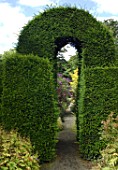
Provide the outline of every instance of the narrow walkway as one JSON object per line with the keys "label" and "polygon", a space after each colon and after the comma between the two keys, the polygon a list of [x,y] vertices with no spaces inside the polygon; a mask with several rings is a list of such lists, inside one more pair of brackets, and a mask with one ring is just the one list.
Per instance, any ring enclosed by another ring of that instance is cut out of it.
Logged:
{"label": "narrow walkway", "polygon": [[91,163],[87,161],[83,160],[79,157],[78,146],[78,144],[76,142],[76,132],[74,132],[75,124],[75,116],[73,115],[69,115],[65,117],[65,122],[63,123],[64,127],[64,131],[63,129],[59,134],[59,141],[57,145],[57,159],[53,162],[42,165],[41,170],[90,170],[91,168]]}

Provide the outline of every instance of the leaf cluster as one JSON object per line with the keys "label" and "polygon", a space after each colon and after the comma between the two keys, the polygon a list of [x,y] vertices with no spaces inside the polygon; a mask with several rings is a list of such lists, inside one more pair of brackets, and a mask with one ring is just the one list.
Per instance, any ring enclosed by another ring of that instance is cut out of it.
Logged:
{"label": "leaf cluster", "polygon": [[5,131],[1,126],[0,128],[0,169],[3,170],[16,170],[14,169],[21,170],[30,170],[34,169],[35,170],[39,170],[40,168],[38,161],[38,154],[33,154],[33,149],[30,140],[27,138],[23,138],[16,132],[18,131],[13,131],[13,130],[9,132],[10,131]]}
{"label": "leaf cluster", "polygon": [[101,170],[117,170],[118,168],[118,114],[116,117],[115,113],[111,112],[112,113],[108,116],[107,120],[103,121],[102,122],[102,127],[103,131],[102,132],[101,137],[106,143],[106,147],[101,151],[102,159],[100,161],[99,165]]}
{"label": "leaf cluster", "polygon": [[78,77],[79,73],[78,75],[78,68],[74,70],[74,73],[70,73],[70,75],[72,79],[72,82],[71,80],[70,85],[74,94],[76,95],[78,83],[79,78]]}

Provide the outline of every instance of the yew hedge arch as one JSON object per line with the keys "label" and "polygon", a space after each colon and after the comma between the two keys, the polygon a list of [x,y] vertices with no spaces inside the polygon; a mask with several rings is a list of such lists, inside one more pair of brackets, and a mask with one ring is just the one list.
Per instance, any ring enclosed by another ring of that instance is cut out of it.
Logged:
{"label": "yew hedge arch", "polygon": [[40,56],[41,57],[47,57],[51,59],[54,59],[60,49],[69,42],[70,42],[74,43],[77,49],[79,50],[81,46],[84,48],[84,52],[85,66],[88,67],[104,66],[108,66],[113,63],[115,59],[114,52],[113,40],[111,36],[106,28],[105,29],[99,21],[98,23],[94,17],[90,14],[84,10],[80,9],[67,7],[68,8],[61,7],[57,8],[49,9],[41,14],[37,15],[25,26],[24,27],[19,37],[19,41],[17,47],[17,51],[23,54],[27,54],[32,53]]}
{"label": "yew hedge arch", "polygon": [[37,55],[40,57],[49,58],[53,62],[54,66],[54,72],[56,72],[56,56],[59,50],[65,45],[70,42],[75,45],[79,53],[79,60],[78,65],[80,72],[80,78],[78,86],[78,96],[77,102],[78,106],[77,113],[77,138],[79,142],[80,146],[80,150],[83,156],[90,159],[99,155],[99,150],[104,146],[104,142],[100,140],[99,130],[101,126],[101,121],[107,117],[108,113],[112,111],[117,113],[118,107],[117,102],[117,93],[118,85],[117,87],[118,82],[117,77],[118,69],[115,65],[116,61],[115,54],[114,41],[109,31],[88,12],[82,9],[78,9],[75,7],[59,7],[55,8],[49,9],[44,12],[40,14],[35,16],[27,25],[25,25],[20,34],[16,50],[22,54],[32,54]]}

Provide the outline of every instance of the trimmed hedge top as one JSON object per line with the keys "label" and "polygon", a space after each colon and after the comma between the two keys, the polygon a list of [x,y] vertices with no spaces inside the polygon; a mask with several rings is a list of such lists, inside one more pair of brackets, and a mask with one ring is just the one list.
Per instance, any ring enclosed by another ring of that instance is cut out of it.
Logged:
{"label": "trimmed hedge top", "polygon": [[107,29],[90,14],[86,11],[82,9],[77,9],[76,7],[70,8],[72,7],[57,7],[59,8],[54,8],[46,10],[46,11],[41,14],[37,15],[25,26],[24,27],[19,37],[19,41],[16,48],[19,53],[26,54],[30,54],[32,53],[41,57],[47,57],[52,60],[57,57],[56,56],[59,50],[65,45],[70,42],[73,43],[80,53],[83,48],[83,52],[85,59],[85,66],[88,67],[105,66],[114,65],[115,61],[116,61],[114,53],[115,53],[113,40],[111,35]]}

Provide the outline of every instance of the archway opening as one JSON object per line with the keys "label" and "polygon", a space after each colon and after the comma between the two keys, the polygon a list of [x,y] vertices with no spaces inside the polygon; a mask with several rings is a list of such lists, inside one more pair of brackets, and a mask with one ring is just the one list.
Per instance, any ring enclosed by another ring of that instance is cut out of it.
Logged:
{"label": "archway opening", "polygon": [[80,42],[76,39],[72,38],[60,38],[57,43],[57,47],[56,51],[58,49],[56,57],[56,61],[57,87],[58,102],[59,110],[59,117],[57,121],[58,126],[59,130],[58,137],[58,142],[56,146],[57,155],[60,155],[60,157],[64,157],[68,152],[68,155],[73,155],[73,150],[70,148],[74,148],[74,150],[78,150],[77,138],[78,124],[78,91],[80,72],[81,67],[82,51],[82,46]]}
{"label": "archway opening", "polygon": [[59,110],[60,113],[59,116],[58,124],[59,128],[63,129],[64,128],[63,126],[74,129],[76,132],[78,120],[77,119],[78,106],[77,104],[78,92],[77,88],[78,88],[80,73],[81,63],[82,55],[81,56],[82,50],[81,42],[76,39],[70,37],[68,38],[61,38],[56,41],[58,52],[56,51],[57,52],[56,61],[57,87],[58,102]]}

